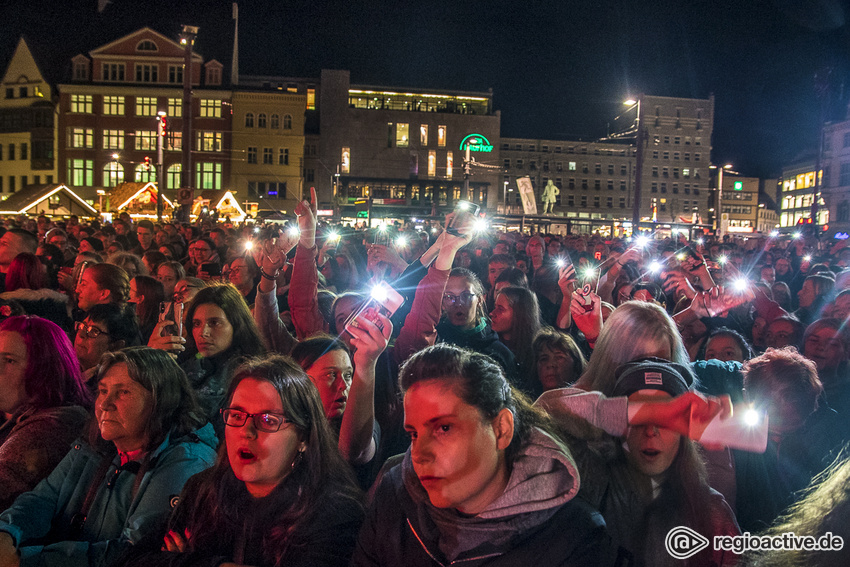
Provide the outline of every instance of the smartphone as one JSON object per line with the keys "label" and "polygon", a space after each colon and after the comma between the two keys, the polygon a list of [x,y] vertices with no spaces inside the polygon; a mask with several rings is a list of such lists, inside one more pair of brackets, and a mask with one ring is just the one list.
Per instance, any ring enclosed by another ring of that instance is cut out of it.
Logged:
{"label": "smartphone", "polygon": [[744,403],[734,404],[732,416],[724,419],[715,415],[702,432],[695,430],[697,426],[691,418],[691,429],[689,437],[699,442],[723,445],[730,448],[759,453],[763,453],[766,449],[768,437],[768,417],[766,413],[755,410],[750,404]]}
{"label": "smartphone", "polygon": [[590,296],[591,288],[590,284],[585,284],[577,293],[581,296],[582,300],[582,307],[585,312],[590,312],[593,308],[593,304],[592,299]]}
{"label": "smartphone", "polygon": [[169,320],[174,321],[176,325],[170,325],[164,328],[163,332],[167,334],[162,336],[182,336],[183,314],[184,304],[181,302],[161,302],[160,307],[159,322]]}
{"label": "smartphone", "polygon": [[349,327],[356,326],[355,320],[359,317],[364,317],[375,324],[383,331],[383,326],[377,314],[390,318],[404,302],[404,297],[389,284],[384,281],[380,281],[372,290],[369,297],[363,305],[352,313],[345,322],[343,326],[343,331],[347,331]]}
{"label": "smartphone", "polygon": [[454,216],[446,227],[446,232],[455,236],[460,236],[460,234],[456,228],[453,228],[457,225],[460,225],[459,220],[465,220],[469,216],[477,216],[481,207],[468,201],[461,200],[456,202],[453,212]]}
{"label": "smartphone", "polygon": [[199,266],[199,272],[204,272],[210,277],[220,277],[222,274],[222,268],[221,264],[213,262],[214,263],[204,263]]}
{"label": "smartphone", "polygon": [[379,228],[375,230],[373,242],[375,244],[385,246],[390,246],[390,234],[386,228]]}
{"label": "smartphone", "polygon": [[555,261],[556,265],[559,269],[569,267],[573,265],[571,258],[569,254],[565,254],[557,257]]}

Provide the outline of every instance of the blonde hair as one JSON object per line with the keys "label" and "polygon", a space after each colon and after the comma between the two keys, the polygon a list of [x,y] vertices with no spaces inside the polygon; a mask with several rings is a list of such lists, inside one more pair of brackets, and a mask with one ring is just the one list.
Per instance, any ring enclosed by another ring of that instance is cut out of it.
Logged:
{"label": "blonde hair", "polygon": [[604,324],[586,369],[577,385],[587,390],[596,390],[610,396],[613,390],[615,370],[621,365],[646,356],[656,355],[658,348],[648,352],[643,346],[648,340],[659,347],[669,347],[670,360],[686,366],[690,365],[690,360],[674,321],[663,308],[655,304],[638,301],[628,301],[616,308]]}

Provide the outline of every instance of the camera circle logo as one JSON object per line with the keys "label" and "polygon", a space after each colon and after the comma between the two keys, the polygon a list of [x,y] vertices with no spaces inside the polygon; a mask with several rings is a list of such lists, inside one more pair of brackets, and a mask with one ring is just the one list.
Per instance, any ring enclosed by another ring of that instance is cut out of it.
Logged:
{"label": "camera circle logo", "polygon": [[667,551],[673,558],[681,560],[689,558],[706,548],[710,543],[708,539],[690,528],[683,526],[679,526],[670,530],[665,539],[665,547]]}

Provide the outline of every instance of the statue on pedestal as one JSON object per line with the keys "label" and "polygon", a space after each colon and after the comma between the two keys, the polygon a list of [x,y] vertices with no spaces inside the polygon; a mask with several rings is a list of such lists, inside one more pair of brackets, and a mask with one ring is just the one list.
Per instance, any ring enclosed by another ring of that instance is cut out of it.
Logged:
{"label": "statue on pedestal", "polygon": [[543,214],[553,214],[553,208],[557,197],[560,193],[560,189],[554,185],[553,180],[549,179],[542,193],[543,209]]}

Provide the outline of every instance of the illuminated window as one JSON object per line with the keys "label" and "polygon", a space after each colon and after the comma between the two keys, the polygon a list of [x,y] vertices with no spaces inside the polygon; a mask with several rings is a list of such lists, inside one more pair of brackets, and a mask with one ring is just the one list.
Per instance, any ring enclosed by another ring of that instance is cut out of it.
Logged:
{"label": "illuminated window", "polygon": [[439,125],[437,131],[437,141],[438,147],[446,147],[447,130],[445,125]]}
{"label": "illuminated window", "polygon": [[576,169],[576,162],[570,161],[568,165],[568,170],[571,171],[575,171]]}
{"label": "illuminated window", "polygon": [[154,64],[136,64],[135,69],[135,78],[136,82],[154,83],[158,82],[158,65]]}
{"label": "illuminated window", "polygon": [[396,147],[408,147],[409,143],[409,124],[405,123],[396,123]]}
{"label": "illuminated window", "polygon": [[222,163],[207,163],[196,163],[196,184],[199,189],[221,189],[222,185]]}
{"label": "illuminated window", "polygon": [[123,82],[125,79],[125,65],[122,63],[104,63],[102,66],[102,80],[106,82]]}
{"label": "illuminated window", "polygon": [[92,95],[71,95],[71,101],[70,112],[91,114],[93,111],[93,99]]}
{"label": "illuminated window", "polygon": [[428,125],[423,123],[420,127],[420,143],[423,147],[428,145]]}
{"label": "illuminated window", "polygon": [[350,147],[343,147],[341,151],[341,163],[340,172],[343,174],[350,174]]}
{"label": "illuminated window", "polygon": [[307,110],[315,110],[315,88],[309,87],[307,89]]}
{"label": "illuminated window", "polygon": [[106,164],[103,169],[103,185],[106,187],[114,187],[123,182],[124,180],[124,167],[118,163],[113,161]]}
{"label": "illuminated window", "polygon": [[157,99],[154,97],[136,97],[136,116],[156,116],[157,110]]}
{"label": "illuminated window", "polygon": [[177,189],[181,187],[182,173],[182,164],[173,164],[167,168],[166,173],[166,189]]}
{"label": "illuminated window", "polygon": [[453,152],[448,150],[447,155],[447,162],[446,179],[452,179],[453,175]]}
{"label": "illuminated window", "polygon": [[199,131],[196,135],[196,148],[198,151],[211,152],[218,152],[222,151],[222,132],[210,131]]}
{"label": "illuminated window", "polygon": [[221,118],[221,104],[219,100],[213,99],[202,99],[200,102],[200,117],[209,118]]}
{"label": "illuminated window", "polygon": [[183,109],[182,99],[178,98],[169,98],[167,106],[167,114],[168,118],[178,118],[182,117],[182,107]]}
{"label": "illuminated window", "polygon": [[245,118],[245,127],[248,128],[253,128],[254,126],[254,117],[253,113],[246,113]]}
{"label": "illuminated window", "polygon": [[436,151],[432,150],[428,154],[428,176],[432,177],[436,175]]}
{"label": "illuminated window", "polygon": [[69,146],[73,148],[94,148],[94,140],[93,129],[87,128],[73,128],[69,130]]}
{"label": "illuminated window", "polygon": [[103,148],[106,149],[120,150],[124,148],[124,130],[103,130]]}
{"label": "illuminated window", "polygon": [[178,151],[182,150],[182,131],[169,130],[166,142],[165,149]]}
{"label": "illuminated window", "polygon": [[140,131],[138,129],[135,133],[135,150],[157,150],[157,135],[156,131]]}
{"label": "illuminated window", "polygon": [[110,115],[123,116],[125,112],[125,98],[122,96],[103,96],[103,115]]}
{"label": "illuminated window", "polygon": [[68,162],[68,178],[73,186],[93,186],[93,160],[69,159]]}

